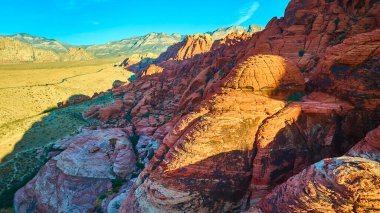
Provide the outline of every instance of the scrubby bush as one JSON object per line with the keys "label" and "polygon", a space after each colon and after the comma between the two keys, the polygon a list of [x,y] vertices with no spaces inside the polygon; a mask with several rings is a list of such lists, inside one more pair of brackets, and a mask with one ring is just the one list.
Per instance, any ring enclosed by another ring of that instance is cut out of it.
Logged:
{"label": "scrubby bush", "polygon": [[345,34],[341,34],[338,38],[340,42],[344,41],[346,39],[347,35],[348,34],[343,33]]}
{"label": "scrubby bush", "polygon": [[42,112],[42,114],[49,113],[59,108],[56,106],[52,106],[54,107],[50,107]]}
{"label": "scrubby bush", "polygon": [[206,80],[206,86],[208,83],[213,77],[212,73],[208,73],[206,76],[205,82]]}
{"label": "scrubby bush", "polygon": [[136,165],[137,168],[142,170],[146,167],[145,166],[143,163],[139,162],[137,162]]}
{"label": "scrubby bush", "polygon": [[149,112],[147,112],[139,116],[141,118],[147,118],[152,114]]}
{"label": "scrubby bush", "polygon": [[129,136],[129,140],[131,141],[133,150],[135,154],[139,154],[138,153],[136,146],[138,142],[139,138],[139,135],[134,134]]}
{"label": "scrubby bush", "polygon": [[154,152],[150,152],[147,157],[150,161],[153,157],[154,155]]}
{"label": "scrubby bush", "polygon": [[135,75],[133,75],[129,77],[128,80],[130,83],[131,83],[137,79],[137,76]]}
{"label": "scrubby bush", "polygon": [[223,68],[221,68],[218,73],[220,78],[220,79],[224,77],[225,76],[225,72],[224,72]]}
{"label": "scrubby bush", "polygon": [[305,94],[298,92],[292,94],[285,100],[288,102],[301,101],[303,96],[305,95]]}
{"label": "scrubby bush", "polygon": [[100,194],[98,198],[101,200],[105,199],[107,197],[106,194],[101,194],[101,196]]}
{"label": "scrubby bush", "polygon": [[202,88],[201,87],[200,92],[201,97],[203,97],[204,93],[204,89]]}
{"label": "scrubby bush", "polygon": [[116,193],[117,192],[118,192],[121,187],[126,181],[125,179],[118,177],[116,177],[116,178],[112,180],[112,191]]}
{"label": "scrubby bush", "polygon": [[298,55],[299,53],[299,57],[303,57],[305,53],[305,51],[303,50],[299,50]]}
{"label": "scrubby bush", "polygon": [[340,18],[338,16],[334,21],[334,22],[336,26],[337,27],[340,22]]}

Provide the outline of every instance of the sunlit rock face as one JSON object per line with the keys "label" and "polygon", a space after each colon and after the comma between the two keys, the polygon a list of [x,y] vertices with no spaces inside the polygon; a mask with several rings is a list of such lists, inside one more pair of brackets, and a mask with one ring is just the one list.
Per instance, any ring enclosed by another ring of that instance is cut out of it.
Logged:
{"label": "sunlit rock face", "polygon": [[250,199],[251,205],[255,204],[275,187],[294,175],[298,173],[308,166],[324,158],[340,156],[361,138],[363,133],[356,133],[357,129],[369,131],[373,126],[367,126],[367,122],[376,123],[372,117],[377,115],[374,113],[357,112],[352,105],[333,96],[322,93],[315,92],[303,97],[301,102],[293,102],[273,116],[265,120],[258,131],[255,142],[256,152],[253,163],[253,167],[252,178],[250,188]]}
{"label": "sunlit rock face", "polygon": [[18,63],[25,62],[53,62],[59,60],[59,55],[53,51],[38,49],[21,42],[15,39],[11,38],[3,37],[5,38],[0,38],[0,64]]}
{"label": "sunlit rock face", "polygon": [[[380,79],[371,73],[370,77],[354,77],[364,72],[375,73],[376,62],[368,62],[379,56],[373,47],[377,46],[375,32],[379,26],[375,16],[365,14],[375,14],[379,9],[378,3],[355,1],[351,2],[341,1],[318,2],[314,1],[292,1],[287,10],[284,18],[272,20],[264,31],[252,35],[229,36],[225,39],[214,43],[212,54],[232,57],[228,51],[234,49],[238,54],[234,55],[234,63],[227,62],[231,67],[226,66],[222,69],[228,76],[215,82],[216,77],[223,76],[223,72],[209,76],[210,71],[221,62],[215,59],[210,67],[202,70],[194,77],[182,96],[178,106],[183,107],[193,106],[194,110],[179,119],[173,129],[169,131],[155,157],[137,183],[134,193],[129,195],[120,211],[200,211],[239,211],[256,204],[277,186],[309,166],[325,158],[340,156],[346,152],[370,130],[379,124],[379,111],[376,107],[378,97],[375,83]],[[320,68],[326,63],[334,64],[347,60],[349,48],[353,49],[368,42],[368,50],[363,51],[363,59],[347,66],[353,69],[357,66],[367,67],[368,70],[348,72],[343,84],[328,69]],[[305,79],[307,96],[289,105],[283,101],[288,95],[298,91],[297,72],[302,72],[302,84]],[[259,60],[260,54],[281,56],[282,62],[274,60]],[[361,88],[347,82],[364,82],[363,78],[370,81],[369,85]],[[364,22],[368,23],[366,28],[361,27],[350,19],[354,13],[359,23]],[[350,93],[354,96],[345,95],[344,84],[351,86]],[[320,69],[328,73],[326,78],[320,81]],[[333,49],[341,46],[348,48],[340,54]],[[368,38],[354,43],[355,38]],[[256,71],[246,73],[244,67]],[[363,95],[367,91],[373,95]],[[330,57],[333,51],[337,56]],[[204,60],[209,60],[206,53]],[[287,71],[277,76],[283,70]],[[278,84],[282,80],[284,84]]]}
{"label": "sunlit rock face", "polygon": [[316,69],[315,75],[311,78],[310,87],[314,87],[318,90],[323,90],[332,93],[336,93],[336,96],[343,98],[354,104],[359,108],[363,108],[373,110],[379,106],[380,102],[380,81],[379,77],[380,57],[380,29],[369,32],[356,35],[346,39],[343,43],[328,48],[321,62]]}
{"label": "sunlit rock face", "polygon": [[187,36],[183,41],[172,46],[168,48],[168,50],[160,55],[160,56],[157,60],[161,62],[162,61],[173,60],[183,60],[191,58],[195,56],[196,55],[201,54],[207,52],[211,49],[214,39],[208,34],[197,34],[193,36]]}
{"label": "sunlit rock face", "polygon": [[[136,201],[132,205],[138,206],[142,212],[159,210],[168,211],[191,211],[195,209],[202,211],[224,211],[238,206],[241,198],[245,195],[251,178],[253,150],[256,133],[263,120],[281,110],[285,105],[284,101],[271,98],[269,94],[283,94],[279,91],[286,89],[303,89],[303,79],[298,69],[289,61],[277,56],[260,55],[251,57],[231,71],[229,75],[220,83],[219,87],[215,86],[216,93],[200,104],[199,108],[180,119],[169,134],[164,139],[161,148],[168,150],[161,161],[151,163],[148,168],[149,177],[135,190]],[[129,207],[125,207],[125,211],[130,211]],[[255,78],[256,75],[261,77]]]}
{"label": "sunlit rock face", "polygon": [[40,63],[44,62],[73,61],[84,61],[94,59],[94,56],[93,56],[85,50],[81,48],[77,48],[69,46],[63,47],[61,42],[55,41],[49,41],[38,44],[34,44],[32,40],[35,39],[48,39],[43,38],[20,34],[12,36],[0,37],[0,64],[7,64],[33,62]]}
{"label": "sunlit rock face", "polygon": [[[94,107],[84,114],[85,119],[101,122],[104,129],[119,127],[130,136],[140,136],[139,140],[132,142],[137,145],[136,157],[146,166],[133,185],[124,185],[123,192],[106,200],[116,199],[120,206],[111,211],[128,212],[227,212],[258,211],[300,212],[309,210],[330,211],[370,210],[371,206],[379,206],[375,201],[380,199],[375,186],[378,186],[378,147],[371,138],[377,138],[377,133],[368,133],[380,124],[378,63],[379,51],[378,37],[380,2],[367,0],[339,1],[292,0],[282,19],[272,18],[265,30],[252,34],[231,34],[225,38],[214,42],[206,36],[193,36],[167,50],[155,64],[143,71],[142,76],[129,83],[111,89],[117,101],[106,107]],[[104,168],[116,166],[94,154],[94,159],[99,160],[99,168],[94,169],[94,173],[104,175]],[[28,202],[21,195],[40,196],[40,189],[17,194],[18,203]],[[21,190],[36,186],[33,181]],[[79,174],[92,172],[85,167]],[[60,161],[59,172],[67,162]],[[43,180],[43,171],[35,178]],[[126,171],[126,167],[120,165],[121,171]],[[39,199],[35,199],[37,205],[42,205]],[[121,157],[119,163],[128,161]]]}
{"label": "sunlit rock face", "polygon": [[379,138],[380,130],[380,126],[378,128],[368,133],[366,137],[348,152],[345,156],[325,159],[314,164],[288,180],[283,184],[277,187],[266,197],[258,204],[257,208],[252,208],[249,212],[303,212],[312,211],[316,209],[326,212],[349,212],[354,211],[358,212],[379,211],[379,203],[380,192],[379,188],[380,182],[380,164],[379,160],[380,142]]}

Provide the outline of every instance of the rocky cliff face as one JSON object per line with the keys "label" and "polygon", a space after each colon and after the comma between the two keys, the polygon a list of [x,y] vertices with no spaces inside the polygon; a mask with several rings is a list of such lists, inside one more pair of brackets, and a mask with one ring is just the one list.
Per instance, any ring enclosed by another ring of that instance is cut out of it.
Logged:
{"label": "rocky cliff face", "polygon": [[177,60],[177,61],[191,58],[197,55],[207,52],[211,49],[214,39],[208,34],[200,35],[202,34],[197,34],[193,36],[188,36],[181,42],[169,47],[167,51],[161,54],[157,61],[160,62],[172,60]]}
{"label": "rocky cliff face", "polygon": [[[68,61],[82,61],[97,58],[109,58],[123,56],[127,56],[135,64],[146,58],[155,58],[170,46],[181,41],[182,40],[182,36],[178,34],[169,35],[164,33],[152,33],[145,36],[130,38],[101,45],[81,46],[76,46],[64,43],[56,40],[24,34],[18,34],[10,36],[0,36],[0,43],[3,47],[0,49],[1,59],[0,63],[45,62]],[[137,62],[136,61],[137,58],[141,58]]]}
{"label": "rocky cliff face", "polygon": [[58,53],[62,53],[67,52],[70,48],[74,47],[74,46],[57,40],[45,38],[43,37],[35,36],[23,33],[12,35],[7,37],[9,37],[22,42],[23,43],[31,46],[38,49],[46,50],[50,50]]}
{"label": "rocky cliff face", "polygon": [[62,61],[83,61],[87,60],[94,59],[94,56],[93,56],[82,48],[69,48],[67,52],[63,54],[61,54]]}
{"label": "rocky cliff face", "polygon": [[35,62],[45,62],[68,61],[81,61],[93,59],[94,57],[81,48],[68,48],[66,52],[58,52],[51,50],[45,50],[49,48],[42,49],[36,48],[13,38],[5,37],[0,38],[0,64],[16,63]]}
{"label": "rocky cliff face", "polygon": [[134,54],[138,54],[143,55],[149,53],[157,55],[167,50],[166,49],[170,46],[181,41],[182,41],[182,36],[178,34],[173,34],[171,35],[163,33],[151,33],[144,36],[134,37],[117,41],[111,42],[101,45],[94,45],[86,47],[85,50],[100,58],[109,57],[117,57],[123,55],[128,56],[128,57]]}
{"label": "rocky cliff face", "polygon": [[342,157],[330,158],[320,161],[312,165],[273,190],[270,194],[263,199],[256,208],[252,208],[249,212],[303,212],[312,211],[316,209],[326,212],[351,212],[380,211],[379,205],[380,189],[379,191],[380,179],[380,163],[379,159],[380,155],[380,127],[367,134],[367,136]]}
{"label": "rocky cliff face", "polygon": [[[141,159],[135,151],[137,161],[145,164],[134,171],[138,177],[120,176],[134,182],[117,191],[118,212],[242,212],[247,210],[255,212],[348,211],[376,211],[380,197],[378,190],[380,165],[378,161],[377,131],[366,134],[380,125],[378,58],[379,54],[379,23],[380,2],[367,0],[292,0],[282,19],[273,18],[263,31],[251,35],[234,33],[218,41],[200,36],[190,37],[161,55],[161,60],[144,71],[142,75],[130,84],[121,85],[113,89],[113,93],[119,100],[107,107],[94,107],[84,114],[87,120],[95,119],[103,123],[102,131],[112,128],[122,128],[124,133],[133,139],[139,136],[149,141],[155,141],[156,145],[145,145],[152,148],[148,158]],[[15,196],[16,209],[22,210],[22,206],[39,205],[43,212],[47,202],[43,199],[29,199],[21,196],[27,188],[30,197],[40,196],[41,192],[36,187],[35,181],[31,181]],[[42,169],[37,177],[43,180],[52,172]],[[106,195],[102,204],[102,209],[108,211],[105,205],[114,196]],[[131,142],[135,150],[142,146],[135,142]],[[76,161],[66,161],[67,165],[76,166]],[[109,179],[115,179],[117,175],[113,172]],[[80,173],[93,170],[86,167]],[[58,165],[53,159],[49,164]],[[66,186],[60,185],[62,191]],[[83,158],[92,159],[89,155]]]}
{"label": "rocky cliff face", "polygon": [[220,28],[216,30],[211,32],[207,32],[208,35],[209,33],[214,40],[219,40],[224,38],[228,35],[232,33],[235,33],[242,34],[246,32],[252,34],[263,30],[263,28],[257,25],[250,25],[248,29],[248,31],[245,27],[241,26],[232,26],[230,27]]}
{"label": "rocky cliff face", "polygon": [[17,40],[10,38],[0,38],[0,64],[9,63],[28,62],[39,61],[50,62],[56,61],[60,58],[57,54],[52,51],[46,50],[36,49],[21,42]]}

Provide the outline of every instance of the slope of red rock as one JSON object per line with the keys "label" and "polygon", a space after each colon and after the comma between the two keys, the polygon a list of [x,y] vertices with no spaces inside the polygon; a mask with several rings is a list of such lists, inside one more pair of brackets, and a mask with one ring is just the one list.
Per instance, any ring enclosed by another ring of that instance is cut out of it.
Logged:
{"label": "slope of red rock", "polygon": [[379,159],[380,143],[380,126],[378,128],[370,132],[367,136],[348,152],[345,156],[325,159],[309,167],[287,181],[283,184],[277,187],[254,208],[249,211],[253,212],[306,212],[316,210],[327,212],[375,212],[380,211],[380,202],[378,198],[380,197],[380,163]]}
{"label": "slope of red rock", "polygon": [[168,48],[167,52],[162,53],[158,59],[158,61],[177,60],[182,60],[191,58],[195,56],[196,55],[204,53],[209,51],[214,41],[214,39],[208,34],[200,35],[202,34],[197,34],[193,36],[191,35],[186,37],[183,41]]}
{"label": "slope of red rock", "polygon": [[[120,212],[238,212],[250,209],[254,211],[306,211],[314,208],[320,211],[345,211],[353,208],[352,201],[363,195],[356,208],[368,210],[374,201],[379,200],[378,163],[372,159],[379,159],[377,146],[370,142],[371,146],[359,141],[380,124],[379,26],[380,2],[371,0],[292,0],[289,5],[283,18],[273,18],[264,30],[254,34],[233,34],[215,42],[207,36],[197,35],[169,48],[156,63],[144,71],[141,76],[131,83],[118,86],[111,91],[119,100],[107,107],[94,107],[84,114],[87,120],[95,119],[103,123],[103,129],[119,127],[132,138],[137,136],[157,142],[160,146],[148,160],[144,160],[146,166],[135,181],[131,189],[122,192],[123,196],[119,198]],[[326,190],[318,191],[311,183],[317,183]],[[371,133],[363,140],[368,141],[378,134]],[[289,184],[289,196],[282,193]],[[364,188],[371,180],[374,188]],[[327,165],[328,170],[321,169],[321,165]],[[308,192],[301,191],[306,187],[310,187]],[[19,199],[16,203],[29,202]],[[353,174],[347,174],[344,170],[350,170]],[[348,151],[356,144],[354,151]],[[294,203],[291,208],[285,206]],[[356,181],[355,177],[364,179]]]}

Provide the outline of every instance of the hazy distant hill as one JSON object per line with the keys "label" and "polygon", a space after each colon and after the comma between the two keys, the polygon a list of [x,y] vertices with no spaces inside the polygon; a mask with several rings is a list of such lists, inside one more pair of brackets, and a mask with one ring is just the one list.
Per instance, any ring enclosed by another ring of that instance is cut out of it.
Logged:
{"label": "hazy distant hill", "polygon": [[37,46],[41,46],[41,43],[35,45],[31,45],[20,41],[20,40],[10,37],[0,37],[0,64],[20,63],[35,62],[46,62],[69,61],[82,61],[87,60],[95,58],[82,48],[74,47],[69,48],[65,51],[56,51],[52,50],[56,47],[54,44],[49,48],[48,44],[45,49],[35,47]]}
{"label": "hazy distant hill", "polygon": [[167,50],[166,49],[170,46],[181,41],[184,37],[178,34],[177,34],[155,33],[150,33],[150,34],[143,36],[129,38],[117,41],[110,42],[102,45],[95,45],[86,47],[85,49],[97,57],[103,58],[104,57],[115,57],[123,55],[128,56],[135,54],[144,54],[151,53],[157,55]]}
{"label": "hazy distant hill", "polygon": [[35,36],[23,33],[12,35],[7,37],[13,38],[27,44],[39,49],[46,50],[50,50],[59,53],[64,53],[66,52],[71,48],[76,46],[72,45],[56,40],[43,37]]}
{"label": "hazy distant hill", "polygon": [[209,34],[213,37],[214,40],[218,40],[223,38],[227,36],[229,34],[234,32],[239,33],[247,32],[252,33],[254,33],[263,30],[263,28],[257,25],[250,25],[248,29],[242,26],[234,26],[222,28],[220,28],[216,30],[211,32],[206,32]]}
{"label": "hazy distant hill", "polygon": [[[95,58],[112,58],[121,56],[130,57],[133,55],[159,55],[173,45],[183,40],[187,36],[178,34],[154,33],[154,32],[146,35],[128,38],[99,45],[76,46],[52,39],[21,33],[8,36],[0,36],[0,63],[44,62],[67,61],[78,61],[87,60]],[[240,26],[236,26],[221,28],[211,32],[206,32],[215,40],[221,39],[233,32],[241,33],[246,32],[254,33],[263,29],[256,25],[251,25],[248,30],[244,27]]]}
{"label": "hazy distant hill", "polygon": [[31,46],[17,40],[13,38],[8,37],[0,38],[0,63],[3,64],[9,63],[30,62],[38,61],[43,62],[50,62],[59,60],[59,56],[54,52],[49,50],[45,50],[37,49]]}

